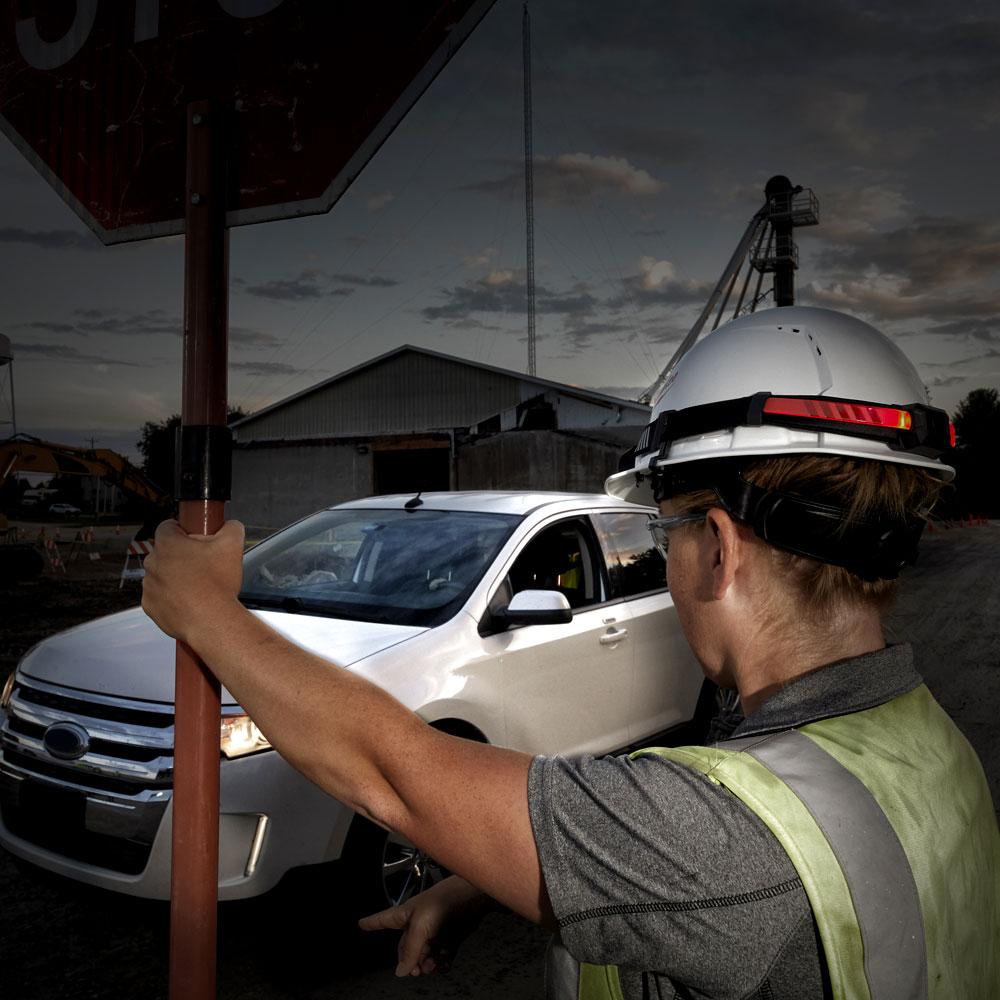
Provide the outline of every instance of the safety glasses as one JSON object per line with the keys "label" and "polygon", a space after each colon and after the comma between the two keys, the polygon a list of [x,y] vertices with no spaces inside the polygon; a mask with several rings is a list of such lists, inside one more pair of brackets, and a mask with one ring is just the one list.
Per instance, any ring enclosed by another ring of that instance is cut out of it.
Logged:
{"label": "safety glasses", "polygon": [[667,555],[669,538],[668,532],[674,528],[684,524],[702,522],[706,518],[707,510],[657,518],[650,520],[647,525],[651,533],[653,542],[665,559]]}

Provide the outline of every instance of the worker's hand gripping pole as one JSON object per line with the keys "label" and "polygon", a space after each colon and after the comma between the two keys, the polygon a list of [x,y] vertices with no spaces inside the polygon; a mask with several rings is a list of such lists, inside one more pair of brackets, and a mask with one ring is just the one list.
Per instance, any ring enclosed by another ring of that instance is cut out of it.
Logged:
{"label": "worker's hand gripping pole", "polygon": [[[224,502],[229,496],[229,462],[227,408],[228,233],[225,227],[225,134],[218,107],[208,102],[194,102],[187,107],[187,150],[184,331],[182,429],[178,446],[177,497],[180,501],[179,523],[189,533],[214,534],[224,522]],[[218,869],[220,733],[220,687],[218,681],[188,647],[178,641],[176,663],[175,767],[173,801],[170,957],[170,1000],[214,1000],[216,993],[216,920]]]}

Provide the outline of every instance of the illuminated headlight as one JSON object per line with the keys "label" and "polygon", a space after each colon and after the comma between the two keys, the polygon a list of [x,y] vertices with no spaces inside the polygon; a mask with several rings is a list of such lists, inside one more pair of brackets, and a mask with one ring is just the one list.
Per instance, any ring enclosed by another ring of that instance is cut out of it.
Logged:
{"label": "illuminated headlight", "polygon": [[0,694],[0,709],[6,709],[10,701],[15,681],[15,675],[13,671],[7,679]]}
{"label": "illuminated headlight", "polygon": [[236,715],[222,718],[221,727],[221,751],[228,758],[234,758],[270,748],[270,743],[248,715]]}

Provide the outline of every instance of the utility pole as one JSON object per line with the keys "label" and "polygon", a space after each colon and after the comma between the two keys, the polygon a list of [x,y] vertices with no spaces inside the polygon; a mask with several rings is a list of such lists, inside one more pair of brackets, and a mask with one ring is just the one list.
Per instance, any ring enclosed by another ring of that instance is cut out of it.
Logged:
{"label": "utility pole", "polygon": [[535,283],[534,264],[533,174],[532,107],[530,33],[530,16],[526,0],[523,5],[522,28],[523,54],[525,196],[526,224],[526,285],[528,332],[528,361],[527,374],[536,375]]}

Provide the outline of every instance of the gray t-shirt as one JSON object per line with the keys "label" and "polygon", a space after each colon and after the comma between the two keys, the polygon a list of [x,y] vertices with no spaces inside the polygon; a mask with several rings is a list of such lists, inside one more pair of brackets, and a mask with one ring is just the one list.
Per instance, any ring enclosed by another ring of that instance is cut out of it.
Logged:
{"label": "gray t-shirt", "polygon": [[[829,995],[822,952],[808,900],[796,872],[780,844],[761,821],[733,795],[694,770],[658,757],[536,758],[531,765],[528,789],[530,814],[547,889],[558,924],[562,945],[578,961],[619,966],[625,1000],[708,998],[715,1000],[817,1000]],[[820,719],[875,707],[920,685],[909,646],[895,646],[823,667],[783,687],[734,731],[733,738],[779,731]],[[568,967],[567,957],[557,946],[549,968]],[[557,984],[550,983],[550,996],[564,996]]]}

